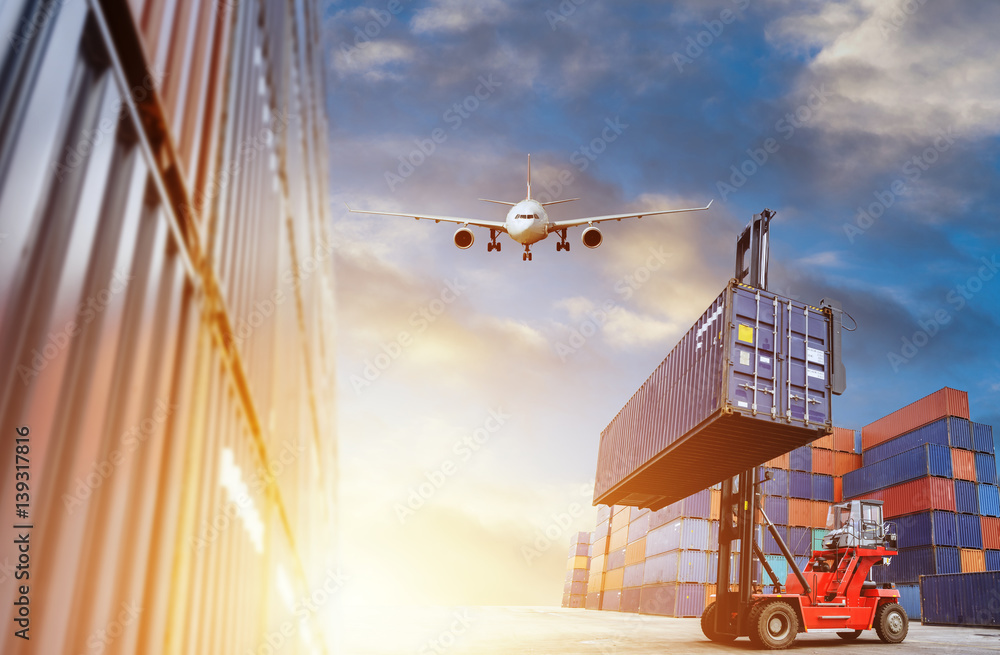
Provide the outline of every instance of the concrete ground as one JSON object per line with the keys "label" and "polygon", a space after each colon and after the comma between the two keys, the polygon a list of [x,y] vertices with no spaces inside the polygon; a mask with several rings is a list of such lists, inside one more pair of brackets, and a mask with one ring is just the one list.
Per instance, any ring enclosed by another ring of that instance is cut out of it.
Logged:
{"label": "concrete ground", "polygon": [[[714,644],[703,638],[698,619],[679,619],[611,612],[545,607],[393,608],[345,607],[339,613],[338,626],[330,631],[341,636],[338,655],[553,655],[561,654],[636,655],[727,652],[755,652],[745,638],[725,646]],[[857,641],[848,643],[831,634],[800,635],[788,653],[828,653],[839,655],[882,653],[968,654],[1000,654],[1000,629],[926,626],[911,621],[908,638],[902,645],[883,645],[873,631],[865,631]]]}

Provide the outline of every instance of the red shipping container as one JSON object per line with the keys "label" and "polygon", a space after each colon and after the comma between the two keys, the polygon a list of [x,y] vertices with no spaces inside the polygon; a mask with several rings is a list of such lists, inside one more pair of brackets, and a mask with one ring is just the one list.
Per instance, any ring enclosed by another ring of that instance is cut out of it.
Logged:
{"label": "red shipping container", "polygon": [[819,474],[834,475],[835,471],[834,460],[834,451],[825,449],[814,448],[812,452],[812,472]]}
{"label": "red shipping container", "polygon": [[898,485],[864,494],[863,498],[883,501],[883,510],[885,518],[896,517],[931,510],[939,510],[956,511],[953,480],[949,478],[927,477],[914,480]]}
{"label": "red shipping container", "polygon": [[838,503],[843,501],[843,481],[841,477],[834,477],[834,502]]}
{"label": "red shipping container", "polygon": [[827,518],[830,506],[828,503],[820,501],[812,501],[812,513],[813,517],[812,526],[814,528],[825,528],[827,524]]}
{"label": "red shipping container", "polygon": [[976,482],[975,456],[973,452],[961,449],[953,448],[952,453],[953,474],[955,479],[966,480]]}
{"label": "red shipping container", "polygon": [[845,452],[835,452],[834,475],[841,476],[862,467],[862,456]]}
{"label": "red shipping container", "polygon": [[788,470],[789,468],[789,462],[790,456],[787,452],[769,461],[764,464],[765,467]]}
{"label": "red shipping container", "polygon": [[862,445],[865,450],[905,433],[946,416],[954,416],[970,419],[967,393],[945,387],[862,428]]}
{"label": "red shipping container", "polygon": [[794,526],[809,527],[813,526],[812,502],[808,500],[799,499],[789,498],[788,524]]}
{"label": "red shipping container", "polygon": [[[812,442],[811,445],[813,448],[834,449],[834,438],[833,434],[828,434]],[[834,427],[833,430],[835,431],[841,429]]]}
{"label": "red shipping container", "polygon": [[1000,549],[1000,518],[988,517],[983,516],[981,519],[981,528],[984,549]]}
{"label": "red shipping container", "polygon": [[645,536],[640,539],[626,546],[625,561],[626,566],[640,563],[645,560],[645,555],[646,539]]}
{"label": "red shipping container", "polygon": [[832,435],[833,443],[833,449],[837,451],[855,453],[855,431],[849,429],[834,427],[834,431]]}

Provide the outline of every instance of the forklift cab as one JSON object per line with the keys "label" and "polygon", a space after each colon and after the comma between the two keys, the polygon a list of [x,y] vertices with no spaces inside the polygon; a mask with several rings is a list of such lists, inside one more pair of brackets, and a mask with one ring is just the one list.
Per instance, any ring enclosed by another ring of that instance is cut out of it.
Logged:
{"label": "forklift cab", "polygon": [[823,540],[823,548],[830,549],[853,547],[864,548],[876,548],[884,545],[895,548],[895,535],[888,532],[884,523],[882,501],[870,500],[855,500],[832,505],[828,513],[827,526],[828,533]]}

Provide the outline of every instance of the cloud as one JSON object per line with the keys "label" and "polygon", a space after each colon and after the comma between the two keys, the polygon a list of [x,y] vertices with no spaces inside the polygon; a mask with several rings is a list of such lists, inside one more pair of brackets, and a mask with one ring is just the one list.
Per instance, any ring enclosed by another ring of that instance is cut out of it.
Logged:
{"label": "cloud", "polygon": [[416,12],[411,23],[413,31],[417,34],[443,32],[464,32],[473,27],[485,24],[494,25],[503,21],[511,14],[512,10],[508,3],[503,0],[435,0],[427,7],[422,8]]}

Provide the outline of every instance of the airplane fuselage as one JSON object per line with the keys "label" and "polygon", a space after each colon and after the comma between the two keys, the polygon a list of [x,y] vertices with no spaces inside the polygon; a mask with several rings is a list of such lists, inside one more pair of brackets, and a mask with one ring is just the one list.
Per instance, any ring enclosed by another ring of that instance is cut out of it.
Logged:
{"label": "airplane fuselage", "polygon": [[526,199],[513,206],[508,213],[505,220],[505,227],[509,235],[514,241],[527,246],[533,244],[546,238],[549,231],[549,221],[546,211],[539,201],[531,199]]}

